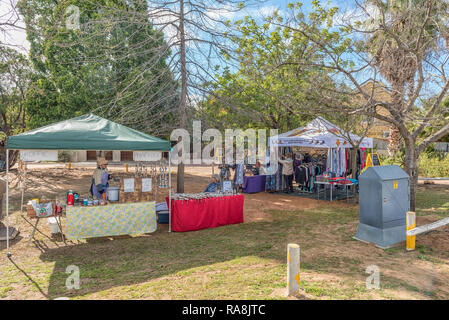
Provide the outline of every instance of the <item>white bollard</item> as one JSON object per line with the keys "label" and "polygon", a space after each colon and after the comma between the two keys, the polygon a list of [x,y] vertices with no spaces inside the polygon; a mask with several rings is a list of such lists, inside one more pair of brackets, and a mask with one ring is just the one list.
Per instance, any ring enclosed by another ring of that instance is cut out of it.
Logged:
{"label": "white bollard", "polygon": [[287,261],[287,294],[288,296],[292,295],[298,297],[300,294],[300,249],[299,245],[295,244],[288,244]]}

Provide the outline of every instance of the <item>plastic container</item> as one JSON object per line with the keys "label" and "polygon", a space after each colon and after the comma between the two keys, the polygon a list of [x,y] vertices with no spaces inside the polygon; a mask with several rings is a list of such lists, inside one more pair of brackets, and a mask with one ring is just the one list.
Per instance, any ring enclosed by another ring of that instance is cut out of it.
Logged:
{"label": "plastic container", "polygon": [[109,187],[107,190],[107,197],[109,201],[118,201],[119,199],[119,187]]}
{"label": "plastic container", "polygon": [[48,220],[48,224],[50,228],[50,232],[53,234],[61,233],[61,231],[59,227],[58,222],[60,220],[55,220],[60,218],[56,217],[49,217]]}
{"label": "plastic container", "polygon": [[67,205],[73,205],[74,203],[74,197],[73,192],[74,191],[70,190],[67,195]]}

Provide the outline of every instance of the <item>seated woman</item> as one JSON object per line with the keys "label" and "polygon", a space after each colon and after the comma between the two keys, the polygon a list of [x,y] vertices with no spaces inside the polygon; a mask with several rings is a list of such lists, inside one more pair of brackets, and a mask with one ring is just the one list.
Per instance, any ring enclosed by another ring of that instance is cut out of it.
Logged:
{"label": "seated woman", "polygon": [[216,192],[219,185],[219,179],[218,175],[214,174],[211,178],[212,182],[208,185],[204,191],[205,192]]}
{"label": "seated woman", "polygon": [[110,178],[107,168],[108,162],[105,158],[97,158],[97,167],[94,172],[92,178],[92,182],[90,191],[92,195],[98,199],[102,199],[103,195],[106,191],[109,186],[108,182]]}

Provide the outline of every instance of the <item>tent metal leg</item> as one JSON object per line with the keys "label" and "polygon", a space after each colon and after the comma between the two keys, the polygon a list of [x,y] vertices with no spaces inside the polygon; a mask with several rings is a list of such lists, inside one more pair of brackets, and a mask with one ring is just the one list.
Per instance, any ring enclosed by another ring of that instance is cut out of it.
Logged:
{"label": "tent metal leg", "polygon": [[6,251],[7,257],[8,257],[12,256],[9,250],[9,149],[6,149]]}
{"label": "tent metal leg", "polygon": [[36,218],[36,222],[34,226],[30,237],[28,241],[28,245],[30,244],[34,237],[35,232],[37,228],[40,218]]}
{"label": "tent metal leg", "polygon": [[168,206],[169,212],[169,232],[171,232],[171,189],[172,191],[171,182],[171,149],[169,152],[169,157],[168,155],[169,161],[169,202]]}
{"label": "tent metal leg", "polygon": [[58,225],[59,229],[61,232],[62,241],[63,241],[65,245],[66,243],[65,238],[63,233],[61,220],[60,216],[58,217],[57,215],[55,218]]}

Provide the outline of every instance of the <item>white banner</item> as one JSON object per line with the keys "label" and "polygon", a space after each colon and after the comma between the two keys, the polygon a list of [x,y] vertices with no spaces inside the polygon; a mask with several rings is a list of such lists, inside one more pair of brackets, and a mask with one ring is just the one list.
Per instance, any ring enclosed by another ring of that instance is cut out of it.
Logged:
{"label": "white banner", "polygon": [[38,150],[21,150],[20,153],[20,159],[23,161],[58,161],[58,151]]}
{"label": "white banner", "polygon": [[162,154],[162,152],[154,151],[134,151],[133,154],[133,160],[136,161],[157,161],[161,160]]}

